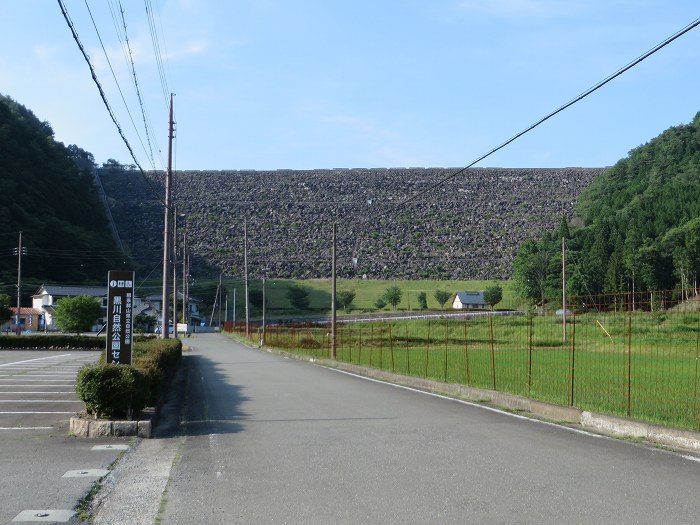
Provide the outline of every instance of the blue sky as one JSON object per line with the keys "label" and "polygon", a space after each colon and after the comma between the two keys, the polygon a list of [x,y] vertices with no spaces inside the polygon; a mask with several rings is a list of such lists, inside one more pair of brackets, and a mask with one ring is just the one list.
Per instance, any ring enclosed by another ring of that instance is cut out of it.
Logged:
{"label": "blue sky", "polygon": [[[174,92],[177,129],[175,164],[176,169],[303,169],[345,167],[463,167],[700,17],[698,0],[156,0],[151,0],[169,91]],[[478,166],[518,167],[608,166],[671,126],[689,122],[700,109],[700,28],[696,28],[596,93],[484,161]],[[133,162],[106,110],[56,1],[46,0],[0,1],[0,92],[20,102],[51,124],[59,141],[76,144],[94,154],[98,163],[113,158],[125,163]],[[167,142],[167,103],[158,74],[144,1],[121,0],[138,81],[159,154],[151,162],[136,94],[112,15],[120,9],[117,0],[89,1],[90,8],[141,139],[132,126],[83,0],[63,0],[119,122],[144,169],[164,168]]]}

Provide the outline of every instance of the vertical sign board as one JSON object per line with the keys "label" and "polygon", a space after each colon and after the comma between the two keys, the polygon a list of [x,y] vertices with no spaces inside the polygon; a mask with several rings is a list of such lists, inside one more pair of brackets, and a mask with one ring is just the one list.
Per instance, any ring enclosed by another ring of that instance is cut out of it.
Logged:
{"label": "vertical sign board", "polygon": [[134,272],[122,271],[109,271],[108,278],[107,340],[106,357],[106,363],[131,365],[132,361],[133,306],[134,290]]}

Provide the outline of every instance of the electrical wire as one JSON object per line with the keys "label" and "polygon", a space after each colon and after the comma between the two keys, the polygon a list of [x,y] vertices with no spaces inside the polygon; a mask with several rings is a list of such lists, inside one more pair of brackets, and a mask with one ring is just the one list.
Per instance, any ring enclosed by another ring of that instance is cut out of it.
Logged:
{"label": "electrical wire", "polygon": [[150,0],[144,0],[145,7],[148,21],[150,34],[156,60],[161,86],[166,107],[168,107],[169,101],[168,93],[171,91],[168,88],[167,80],[162,61],[162,54],[160,50],[160,45],[154,18],[152,5]]}
{"label": "electrical wire", "polygon": [[124,14],[124,10],[120,0],[119,5],[125,38],[125,41],[129,56],[129,62],[134,85],[142,115],[143,123],[146,133],[147,142],[150,155],[151,165],[155,168],[155,164],[152,145],[150,136],[151,136],[146,117],[145,110],[138,81],[130,43],[128,36],[126,20]]}
{"label": "electrical wire", "polygon": [[105,93],[98,79],[94,67],[87,54],[70,17],[62,0],[57,0],[62,13],[65,20],[68,25],[73,37],[81,52],[90,70],[93,81],[97,87],[103,102],[110,116],[129,152],[136,166],[137,166],[142,173],[143,169],[138,161],[130,144],[123,132],[110,106]]}
{"label": "electrical wire", "polygon": [[131,146],[115,116],[100,82],[90,59],[86,52],[73,23],[62,0],[57,0],[62,13],[74,39],[80,50],[90,70],[92,78],[99,92],[101,98],[122,140],[126,146],[129,153],[144,180],[146,180],[149,189],[157,200],[161,203],[163,207],[166,207],[165,201],[156,194],[150,182],[145,176],[145,172],[137,159]]}
{"label": "electrical wire", "polygon": [[147,153],[142,139],[130,110],[119,82],[104,44],[100,33],[87,0],[84,1],[91,20],[109,67],[127,113],[140,143],[145,152]]}
{"label": "electrical wire", "polygon": [[542,124],[554,116],[587,97],[613,80],[640,63],[691,30],[700,25],[700,17],[652,48],[634,60],[556,109],[486,153],[474,160],[466,166],[443,178],[437,182],[403,200],[381,212],[360,220],[357,224],[362,225],[390,214],[409,203],[431,192],[461,174],[471,167],[484,160]]}

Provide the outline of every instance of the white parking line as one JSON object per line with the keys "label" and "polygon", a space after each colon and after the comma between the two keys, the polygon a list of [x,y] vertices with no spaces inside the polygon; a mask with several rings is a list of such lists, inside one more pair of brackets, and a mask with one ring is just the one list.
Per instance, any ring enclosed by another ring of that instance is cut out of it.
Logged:
{"label": "white parking line", "polygon": [[25,430],[42,430],[53,429],[53,427],[49,426],[36,426],[34,427],[0,427],[0,431]]}
{"label": "white parking line", "polygon": [[[18,390],[14,392],[4,392],[0,391],[0,394],[75,394],[75,390],[55,390],[52,392],[48,391],[44,392],[36,392],[38,391],[31,392],[28,390]],[[22,386],[20,385],[12,385],[15,386]],[[31,384],[26,386],[32,386]]]}
{"label": "white parking line", "polygon": [[[0,384],[0,388],[16,388],[19,386],[32,386],[34,387],[39,386],[32,383],[27,384],[29,385],[21,385],[23,384],[18,385],[17,383],[14,383],[10,385],[6,385]],[[70,383],[66,385],[40,385],[43,387],[50,387],[55,386],[56,388],[70,386]],[[1,391],[0,391],[1,394],[3,392]]]}
{"label": "white parking line", "polygon": [[82,403],[82,401],[77,401],[61,399],[0,399],[0,403]]}
{"label": "white parking line", "polygon": [[[61,379],[35,379],[32,381],[39,382],[57,382],[70,383],[74,383],[74,381],[73,380]],[[3,381],[11,381],[26,380],[26,376],[22,376],[20,377],[9,377],[2,380]]]}
{"label": "white parking line", "polygon": [[54,374],[50,373],[44,374],[0,374],[0,377],[15,377],[19,376],[26,377],[75,377],[75,374]]}
{"label": "white parking line", "polygon": [[21,415],[42,414],[75,414],[75,411],[0,411],[0,415]]}
{"label": "white parking line", "polygon": [[50,359],[55,359],[70,356],[74,354],[61,354],[63,355],[54,356],[50,356],[39,358],[24,360],[0,365],[0,367],[12,366],[13,365],[24,363],[33,362]]}

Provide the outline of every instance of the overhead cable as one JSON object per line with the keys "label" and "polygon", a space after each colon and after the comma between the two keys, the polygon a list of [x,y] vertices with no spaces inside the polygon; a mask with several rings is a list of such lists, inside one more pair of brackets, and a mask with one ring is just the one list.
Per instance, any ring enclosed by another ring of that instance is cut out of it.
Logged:
{"label": "overhead cable", "polygon": [[385,210],[361,220],[356,224],[362,225],[389,214],[408,203],[430,192],[464,172],[468,169],[505,147],[542,124],[549,119],[585,98],[646,59],[691,30],[700,25],[700,17],[688,25],[652,48],[634,60],[563,105],[551,112],[491,150],[476,159],[466,166],[443,178],[424,189],[406,198]]}

